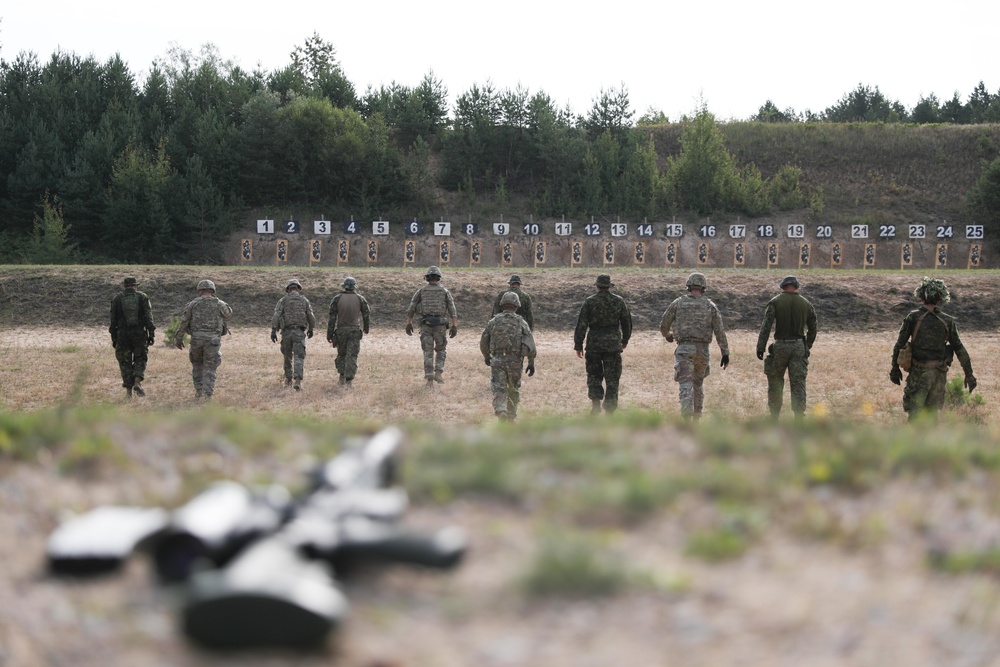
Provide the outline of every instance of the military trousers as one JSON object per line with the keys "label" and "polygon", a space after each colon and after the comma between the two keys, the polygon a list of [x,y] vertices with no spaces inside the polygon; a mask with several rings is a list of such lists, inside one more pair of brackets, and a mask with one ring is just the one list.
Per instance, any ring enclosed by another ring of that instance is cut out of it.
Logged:
{"label": "military trousers", "polygon": [[115,354],[119,367],[122,380],[122,387],[131,388],[137,380],[140,381],[144,379],[148,356],[147,334],[144,328],[130,327],[118,329],[115,348]]}
{"label": "military trousers", "polygon": [[449,326],[445,325],[433,326],[424,323],[420,324],[420,340],[423,353],[425,379],[433,379],[435,372],[443,372],[447,355],[447,347]]}
{"label": "military trousers", "polygon": [[800,339],[791,340],[775,340],[764,360],[764,369],[768,382],[768,405],[770,413],[775,419],[779,416],[782,406],[786,371],[789,379],[792,411],[801,417],[806,408],[806,379],[808,371],[808,359],[805,341]]}
{"label": "military trousers", "polygon": [[335,366],[339,374],[349,381],[353,380],[356,375],[358,366],[358,359],[363,334],[361,330],[355,327],[337,329],[334,333],[337,350],[337,356],[335,362]]}
{"label": "military trousers", "polygon": [[520,399],[520,389],[522,377],[522,367],[523,361],[521,357],[501,356],[493,355],[491,359],[491,387],[493,398],[493,408],[495,414],[505,414],[512,419],[516,417]]}
{"label": "military trousers", "polygon": [[189,359],[192,365],[192,375],[194,387],[197,392],[209,397],[213,395],[217,374],[217,370],[222,361],[221,348],[221,336],[213,333],[207,334],[196,332],[191,335],[189,351]]}
{"label": "military trousers", "polygon": [[903,406],[910,420],[917,418],[921,412],[930,412],[939,410],[944,406],[947,380],[947,368],[943,363],[939,366],[929,367],[919,367],[915,365],[911,368],[907,376],[903,397]]}
{"label": "military trousers", "polygon": [[679,401],[682,415],[701,414],[703,409],[704,399],[703,381],[706,376],[710,374],[710,352],[708,343],[694,342],[680,342],[675,351],[674,380],[679,383]]}
{"label": "military trousers", "polygon": [[305,340],[306,336],[305,332],[300,326],[282,328],[280,345],[284,360],[283,368],[285,380],[303,379],[306,350]]}
{"label": "military trousers", "polygon": [[619,391],[619,383],[622,372],[622,354],[620,349],[616,351],[610,351],[588,348],[585,353],[585,363],[587,375],[588,398],[592,400],[603,400],[605,410],[613,410],[617,408]]}

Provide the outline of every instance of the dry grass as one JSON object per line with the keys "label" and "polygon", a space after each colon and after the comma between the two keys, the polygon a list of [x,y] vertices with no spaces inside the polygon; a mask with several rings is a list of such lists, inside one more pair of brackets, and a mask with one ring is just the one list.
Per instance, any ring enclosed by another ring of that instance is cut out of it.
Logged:
{"label": "dry grass", "polygon": [[[445,385],[429,392],[424,386],[419,341],[396,330],[378,329],[364,339],[354,391],[344,392],[336,388],[335,351],[317,336],[308,342],[304,388],[299,395],[282,387],[282,359],[278,346],[269,342],[266,330],[243,329],[225,339],[214,404],[219,407],[273,414],[300,412],[321,417],[351,417],[389,423],[412,419],[464,424],[491,421],[489,375],[478,350],[479,331],[466,328],[450,343]],[[85,405],[125,403],[114,354],[105,331],[97,327],[29,332],[0,329],[0,385],[3,389],[3,407],[12,410],[34,410],[70,403]],[[902,422],[901,389],[887,381],[889,359],[896,332],[821,334],[811,356],[808,403],[814,414],[890,424]],[[536,376],[523,379],[521,416],[578,415],[589,410],[583,361],[574,356],[570,332],[539,331]],[[673,349],[656,332],[638,331],[624,355],[625,366],[621,386],[621,407],[626,410],[651,410],[678,415],[677,386],[673,381]],[[733,363],[724,372],[715,365],[706,381],[706,415],[729,419],[747,420],[766,414],[766,381],[754,354],[756,336],[745,330],[730,333]],[[187,353],[158,344],[151,350],[145,385],[149,395],[127,405],[133,410],[190,408],[193,394]],[[995,395],[1000,362],[992,353],[998,343],[996,333],[964,333],[986,404],[975,408],[983,422],[1000,421]]]}

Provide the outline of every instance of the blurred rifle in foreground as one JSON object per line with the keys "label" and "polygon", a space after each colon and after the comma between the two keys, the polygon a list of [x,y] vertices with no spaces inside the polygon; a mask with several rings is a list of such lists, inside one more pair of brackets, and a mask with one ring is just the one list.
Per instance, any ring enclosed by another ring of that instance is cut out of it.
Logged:
{"label": "blurred rifle in foreground", "polygon": [[313,472],[308,491],[297,501],[282,486],[255,493],[234,482],[217,482],[176,511],[127,507],[101,507],[65,523],[50,535],[47,552],[50,571],[65,575],[85,576],[115,571],[136,551],[149,553],[162,582],[185,582],[182,614],[184,631],[194,640],[213,647],[239,647],[257,645],[309,646],[319,644],[347,613],[348,605],[333,576],[356,562],[395,562],[444,569],[456,566],[466,551],[466,539],[460,530],[449,527],[431,535],[406,531],[397,525],[409,502],[404,489],[394,486],[401,432],[389,427],[359,446],[343,450]]}

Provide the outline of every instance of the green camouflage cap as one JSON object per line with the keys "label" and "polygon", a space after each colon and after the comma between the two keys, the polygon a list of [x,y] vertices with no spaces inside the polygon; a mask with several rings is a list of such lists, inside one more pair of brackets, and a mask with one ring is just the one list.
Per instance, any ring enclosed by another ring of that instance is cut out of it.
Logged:
{"label": "green camouflage cap", "polygon": [[948,302],[950,299],[950,293],[942,279],[933,279],[925,276],[922,280],[918,287],[914,290],[913,295],[917,298],[928,303],[937,303]]}
{"label": "green camouflage cap", "polygon": [[522,284],[522,281],[519,275],[514,274],[510,278],[508,282],[509,285],[518,284]]}
{"label": "green camouflage cap", "polygon": [[125,277],[122,283],[124,287],[136,287],[139,283],[137,278],[133,277]]}
{"label": "green camouflage cap", "polygon": [[610,288],[613,284],[610,275],[606,274],[601,274],[596,278],[595,286],[600,287],[605,287]]}
{"label": "green camouflage cap", "polygon": [[786,285],[793,285],[797,290],[800,286],[799,282],[795,276],[789,275],[782,279],[780,283],[779,287],[783,289]]}

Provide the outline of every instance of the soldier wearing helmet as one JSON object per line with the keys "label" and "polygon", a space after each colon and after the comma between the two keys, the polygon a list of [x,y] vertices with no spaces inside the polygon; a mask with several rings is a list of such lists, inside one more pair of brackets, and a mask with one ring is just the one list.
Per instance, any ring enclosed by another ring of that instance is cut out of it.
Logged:
{"label": "soldier wearing helmet", "polygon": [[[798,293],[799,282],[795,276],[787,276],[778,283],[782,292],[770,300],[765,309],[764,319],[759,332],[756,350],[757,358],[764,360],[764,371],[768,381],[768,405],[772,419],[777,420],[781,410],[786,369],[790,384],[791,406],[797,420],[802,420],[806,406],[806,382],[810,352],[817,334],[817,319],[815,310],[811,303]],[[773,327],[774,341],[770,346],[766,345]],[[765,360],[765,347],[768,353]]]}
{"label": "soldier wearing helmet", "polygon": [[574,349],[578,357],[585,359],[587,376],[588,396],[592,402],[591,414],[599,413],[602,406],[606,412],[612,413],[617,409],[619,384],[622,371],[622,352],[626,349],[632,333],[632,321],[629,309],[623,298],[609,291],[613,285],[610,275],[600,274],[595,281],[597,293],[587,298],[582,306],[574,333]]}
{"label": "soldier wearing helmet", "polygon": [[721,314],[716,304],[704,295],[707,285],[707,279],[703,274],[695,272],[689,276],[686,283],[688,294],[677,298],[669,304],[661,319],[660,330],[667,342],[676,342],[674,370],[674,380],[679,383],[679,395],[681,414],[685,420],[700,418],[703,409],[704,395],[703,383],[706,376],[710,374],[710,344],[714,335],[720,349],[721,357],[720,366],[724,369],[728,368],[730,352]]}
{"label": "soldier wearing helmet", "polygon": [[347,276],[341,284],[342,291],[334,296],[330,306],[327,341],[338,350],[335,365],[339,375],[339,385],[351,388],[358,366],[357,361],[363,334],[368,334],[370,329],[370,308],[366,299],[356,291],[357,283],[356,278]]}
{"label": "soldier wearing helmet", "polygon": [[487,366],[491,366],[491,385],[494,412],[499,420],[515,420],[519,404],[523,358],[528,360],[526,371],[529,377],[534,376],[535,343],[529,326],[525,319],[516,313],[521,304],[518,295],[512,290],[499,297],[502,312],[492,317],[484,329],[480,341],[480,350]]}
{"label": "soldier wearing helmet", "polygon": [[109,330],[127,397],[130,398],[134,395],[141,397],[146,395],[142,387],[148,356],[148,347],[153,344],[155,328],[152,317],[152,307],[148,296],[137,289],[139,283],[135,277],[126,277],[122,284],[122,290],[113,299],[111,305]]}
{"label": "soldier wearing helmet", "polygon": [[968,352],[960,340],[955,318],[939,310],[940,304],[951,300],[948,290],[943,280],[924,277],[913,293],[922,302],[921,308],[911,311],[903,320],[896,343],[893,349],[890,379],[894,384],[900,385],[902,381],[902,370],[899,363],[899,351],[907,347],[911,358],[903,398],[903,407],[911,421],[924,413],[934,413],[943,406],[948,369],[954,357],[958,358],[964,372],[964,385],[972,393],[977,385]]}
{"label": "soldier wearing helmet", "polygon": [[520,276],[515,274],[511,276],[508,282],[508,288],[498,293],[493,306],[492,317],[502,312],[501,300],[504,295],[511,292],[518,296],[520,304],[516,311],[527,323],[529,327],[533,330],[534,326],[532,308],[532,299],[527,293],[522,290],[522,284]]}
{"label": "soldier wearing helmet", "polygon": [[184,334],[190,334],[189,359],[192,365],[192,376],[196,399],[209,399],[213,396],[218,367],[221,363],[221,337],[228,332],[227,321],[233,312],[230,306],[215,296],[216,286],[211,280],[201,280],[197,286],[199,296],[185,306],[182,312],[181,321],[174,338],[174,344],[179,349],[183,349]]}
{"label": "soldier wearing helmet", "polygon": [[283,356],[284,386],[293,386],[295,391],[300,391],[304,373],[304,361],[306,354],[305,339],[313,337],[316,320],[310,301],[301,293],[303,287],[298,279],[289,279],[285,285],[285,295],[277,302],[272,316],[270,338],[273,344],[277,342],[279,330],[281,334],[281,351]]}
{"label": "soldier wearing helmet", "polygon": [[413,335],[413,320],[415,316],[419,318],[420,338],[424,361],[424,373],[428,388],[432,388],[434,382],[443,383],[443,374],[447,354],[446,350],[448,339],[457,336],[457,312],[453,298],[449,290],[440,285],[442,275],[438,266],[430,266],[423,277],[428,283],[415,292],[408,309],[405,329],[406,335]]}

